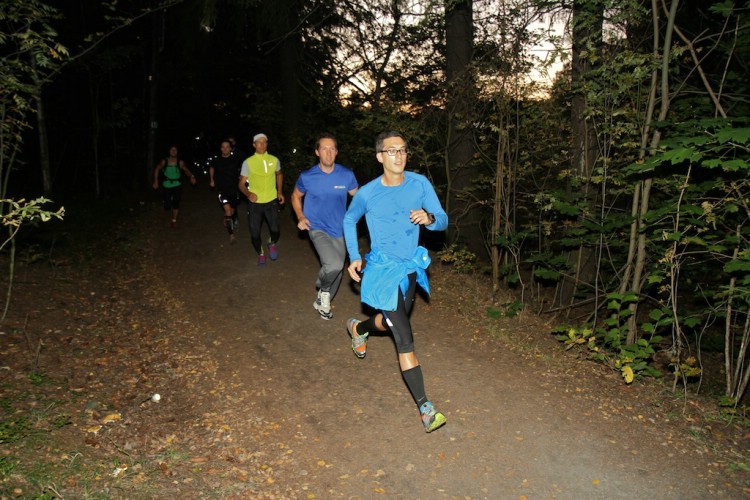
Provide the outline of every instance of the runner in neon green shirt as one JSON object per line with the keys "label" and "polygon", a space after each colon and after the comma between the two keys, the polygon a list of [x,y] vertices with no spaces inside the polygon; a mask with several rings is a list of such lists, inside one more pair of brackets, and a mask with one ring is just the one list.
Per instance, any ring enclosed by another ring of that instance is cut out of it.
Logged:
{"label": "runner in neon green shirt", "polygon": [[280,218],[279,211],[285,200],[283,193],[283,176],[279,159],[267,152],[268,138],[264,133],[258,133],[253,139],[255,154],[243,162],[240,174],[239,189],[248,200],[248,220],[252,244],[258,255],[258,265],[263,267],[266,263],[266,258],[261,240],[261,228],[264,217],[268,225],[270,236],[268,243],[269,255],[272,260],[276,260],[278,256],[277,242],[280,236]]}

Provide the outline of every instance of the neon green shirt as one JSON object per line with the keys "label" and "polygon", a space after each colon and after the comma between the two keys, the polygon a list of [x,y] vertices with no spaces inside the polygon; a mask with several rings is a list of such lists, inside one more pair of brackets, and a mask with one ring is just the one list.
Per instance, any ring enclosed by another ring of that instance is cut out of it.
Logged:
{"label": "neon green shirt", "polygon": [[249,190],[257,195],[257,199],[256,203],[266,203],[277,199],[276,180],[276,172],[281,171],[280,162],[278,158],[268,153],[260,154],[256,153],[243,162],[240,175],[247,178],[248,182]]}

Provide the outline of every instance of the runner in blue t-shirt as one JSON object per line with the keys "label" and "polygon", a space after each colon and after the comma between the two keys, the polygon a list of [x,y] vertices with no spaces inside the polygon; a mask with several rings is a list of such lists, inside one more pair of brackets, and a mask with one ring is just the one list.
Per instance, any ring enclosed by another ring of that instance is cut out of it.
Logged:
{"label": "runner in blue t-shirt", "polygon": [[346,255],[343,230],[343,219],[346,211],[348,198],[356,193],[358,185],[355,175],[351,170],[335,162],[337,151],[337,141],[331,134],[321,134],[316,142],[315,154],[320,160],[318,164],[301,173],[296,183],[292,196],[292,205],[298,220],[298,228],[303,231],[307,230],[320,259],[321,265],[316,282],[317,296],[313,306],[324,320],[332,319],[331,301],[337,292],[341,281]]}
{"label": "runner in blue t-shirt", "polygon": [[[361,359],[365,356],[368,333],[390,331],[394,337],[402,376],[418,407],[425,430],[431,432],[445,424],[445,416],[436,410],[426,395],[421,366],[414,352],[414,341],[409,316],[414,300],[417,283],[429,294],[429,285],[426,272],[430,259],[426,249],[418,245],[421,226],[432,231],[447,229],[448,218],[430,182],[422,175],[405,171],[409,149],[403,136],[400,132],[388,131],[380,134],[376,140],[376,157],[383,166],[383,175],[364,185],[353,199],[344,217],[344,233],[350,261],[348,272],[354,281],[361,282],[361,300],[379,311],[367,320],[348,319],[347,325],[355,355]],[[357,238],[357,223],[365,215],[370,238],[370,252],[365,256],[366,264],[364,271]]]}

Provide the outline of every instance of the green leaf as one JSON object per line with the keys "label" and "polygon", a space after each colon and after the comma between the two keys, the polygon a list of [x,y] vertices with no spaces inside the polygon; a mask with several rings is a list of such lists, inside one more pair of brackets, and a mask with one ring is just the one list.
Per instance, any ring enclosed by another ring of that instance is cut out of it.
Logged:
{"label": "green leaf", "polygon": [[574,217],[579,216],[580,212],[579,208],[573,205],[567,203],[561,202],[554,203],[554,207],[560,214]]}
{"label": "green leaf", "polygon": [[681,163],[687,160],[692,161],[697,161],[702,156],[694,150],[689,148],[679,148],[665,152],[662,156],[662,160],[671,162],[673,165]]}
{"label": "green leaf", "polygon": [[649,316],[652,320],[657,321],[663,316],[664,316],[664,312],[662,310],[658,309],[653,309],[649,312]]}
{"label": "green leaf", "polygon": [[746,144],[750,139],[750,127],[738,128],[733,128],[727,127],[717,131],[716,136],[720,144],[723,144],[730,141],[742,144]]}
{"label": "green leaf", "polygon": [[747,169],[748,165],[746,161],[739,159],[735,159],[722,162],[721,166],[725,171],[734,172]]}

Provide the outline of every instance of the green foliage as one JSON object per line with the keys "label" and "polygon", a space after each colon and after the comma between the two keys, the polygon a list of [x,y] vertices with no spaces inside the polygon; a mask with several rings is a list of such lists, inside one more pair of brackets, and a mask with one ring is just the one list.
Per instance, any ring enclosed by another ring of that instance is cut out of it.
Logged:
{"label": "green foliage", "polygon": [[43,385],[49,383],[49,378],[46,374],[37,372],[33,372],[28,375],[28,377],[32,385],[38,386]]}
{"label": "green foliage", "polygon": [[652,313],[653,322],[647,328],[653,332],[648,338],[642,338],[631,344],[626,343],[627,331],[623,325],[632,313],[628,305],[638,301],[637,296],[631,292],[624,294],[613,293],[608,295],[607,308],[609,315],[601,327],[594,328],[583,326],[579,328],[567,326],[556,327],[552,331],[555,338],[564,344],[566,350],[577,349],[586,352],[589,358],[606,364],[612,368],[620,371],[626,383],[630,383],[642,377],[661,377],[662,373],[652,365],[655,352],[664,338],[654,334],[656,325],[660,328],[668,326],[671,322],[663,311],[658,310]]}
{"label": "green foliage", "polygon": [[499,319],[503,317],[513,318],[519,314],[525,308],[524,303],[519,300],[514,300],[514,301],[503,304],[499,307],[491,307],[487,308],[487,316],[492,319]]}
{"label": "green foliage", "polygon": [[44,210],[42,206],[52,201],[43,197],[40,197],[33,200],[28,201],[24,199],[17,200],[7,199],[0,199],[0,224],[5,227],[18,228],[24,223],[38,221],[47,222],[54,218],[63,220],[65,210],[63,206],[54,211]]}
{"label": "green foliage", "polygon": [[527,263],[534,266],[534,275],[538,280],[543,281],[554,282],[559,281],[562,277],[569,269],[566,254],[547,252],[532,254],[526,261]]}
{"label": "green foliage", "polygon": [[13,472],[17,467],[19,463],[18,459],[12,456],[6,456],[8,455],[0,457],[0,482],[2,482],[11,476]]}
{"label": "green foliage", "polygon": [[[728,344],[747,342],[750,337],[744,318],[750,310],[750,207],[747,202],[750,197],[750,123],[747,118],[723,119],[699,118],[676,123],[660,124],[666,136],[654,153],[644,161],[629,165],[628,175],[635,177],[648,173],[654,176],[658,190],[652,208],[643,218],[648,225],[648,249],[653,258],[650,262],[648,282],[656,295],[675,303],[680,329],[691,329],[717,316],[732,324]],[[688,377],[699,375],[699,368],[683,361],[673,364],[677,374]],[[737,388],[737,380],[730,384]],[[733,316],[726,317],[729,309]]]}
{"label": "green foliage", "polygon": [[26,416],[18,415],[12,415],[0,420],[0,443],[12,443],[17,442],[26,437],[31,431],[33,426],[30,420]]}
{"label": "green foliage", "polygon": [[39,71],[49,68],[62,58],[67,56],[67,49],[57,42],[57,33],[50,22],[58,16],[55,9],[36,0],[20,2],[12,0],[0,0],[0,19],[2,26],[0,33],[0,45],[3,51],[3,56],[0,60],[0,112],[2,116],[0,123],[0,191],[0,198],[5,198],[7,191],[8,174],[14,167],[24,139],[24,134],[30,127],[28,120],[29,115],[33,110],[33,103],[39,92]]}
{"label": "green foliage", "polygon": [[476,255],[467,249],[462,247],[460,249],[457,244],[453,244],[436,254],[442,263],[450,265],[457,271],[461,273],[472,273],[475,269]]}

